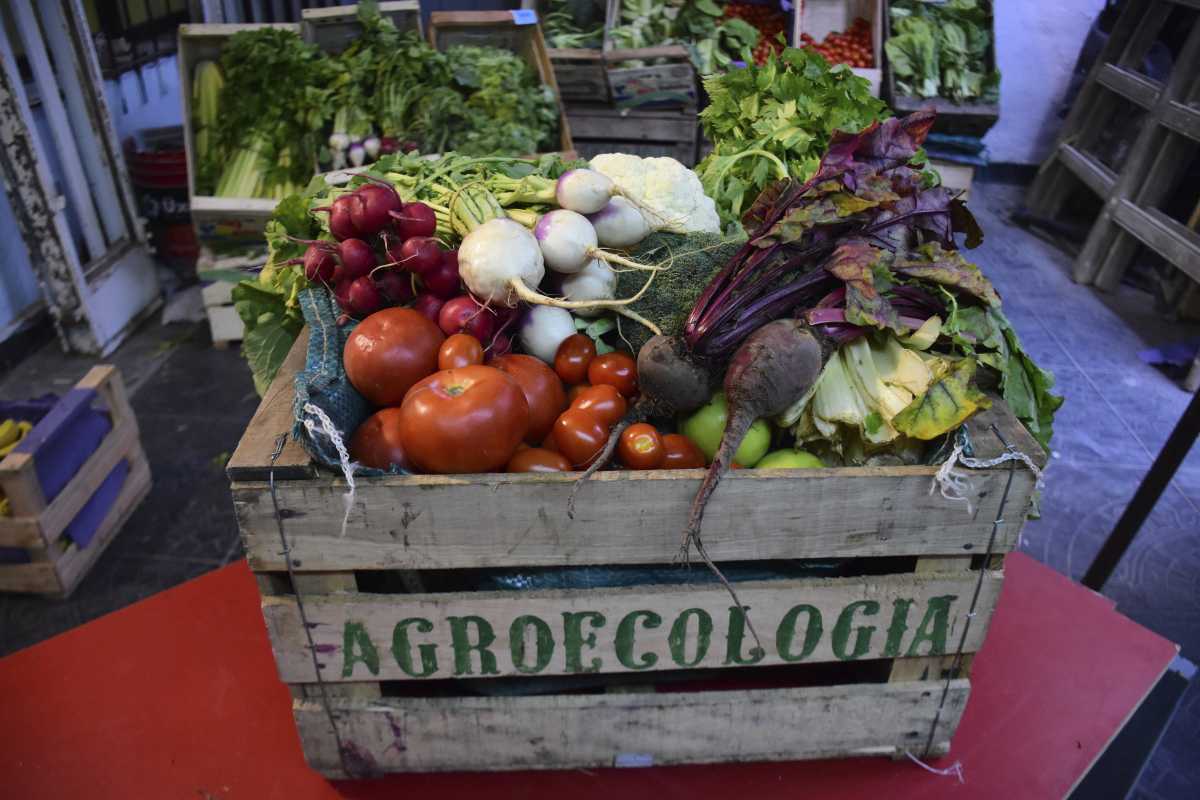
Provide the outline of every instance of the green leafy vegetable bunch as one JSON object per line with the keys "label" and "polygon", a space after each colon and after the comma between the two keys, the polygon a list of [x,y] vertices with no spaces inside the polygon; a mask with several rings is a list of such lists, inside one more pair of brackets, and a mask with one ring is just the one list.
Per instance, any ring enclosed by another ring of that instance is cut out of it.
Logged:
{"label": "green leafy vegetable bunch", "polygon": [[897,0],[890,7],[892,34],[886,44],[886,52],[896,79],[897,89],[903,94],[925,98],[942,97],[958,102],[998,102],[1000,73],[989,67],[988,52],[992,42],[992,17],[990,5],[986,0],[950,0],[939,4],[909,0]]}

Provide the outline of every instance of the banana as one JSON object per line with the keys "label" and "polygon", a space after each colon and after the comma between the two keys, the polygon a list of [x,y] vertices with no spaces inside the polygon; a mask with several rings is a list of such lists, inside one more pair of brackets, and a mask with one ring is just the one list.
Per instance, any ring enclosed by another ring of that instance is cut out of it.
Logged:
{"label": "banana", "polygon": [[18,422],[7,418],[0,426],[0,458],[10,453],[32,429],[32,423],[25,421]]}

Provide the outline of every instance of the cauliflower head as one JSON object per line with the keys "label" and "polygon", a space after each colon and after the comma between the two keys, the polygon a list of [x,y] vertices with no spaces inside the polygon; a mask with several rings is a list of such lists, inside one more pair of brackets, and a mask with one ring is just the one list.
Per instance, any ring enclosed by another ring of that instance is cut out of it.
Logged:
{"label": "cauliflower head", "polygon": [[599,155],[591,159],[590,168],[605,175],[613,181],[624,196],[636,204],[653,230],[684,234],[691,233],[721,233],[720,221],[713,200],[706,195],[697,174],[673,158],[665,157],[644,158],[630,154],[612,153]]}

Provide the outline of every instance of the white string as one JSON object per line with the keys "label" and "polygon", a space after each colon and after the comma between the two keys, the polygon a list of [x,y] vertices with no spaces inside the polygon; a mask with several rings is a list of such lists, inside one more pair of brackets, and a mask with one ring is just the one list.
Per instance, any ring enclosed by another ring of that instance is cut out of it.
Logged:
{"label": "white string", "polygon": [[[348,492],[343,495],[345,510],[341,528],[340,537],[344,538],[355,497],[356,486],[354,478],[354,473],[357,466],[350,459],[347,449],[341,436],[326,413],[321,409],[311,403],[306,403],[303,409],[305,413],[316,416],[321,426],[320,432],[326,437],[337,451],[342,471],[349,488]],[[315,436],[318,431],[316,424],[310,419],[305,418],[304,424],[310,436]]]}
{"label": "white string", "polygon": [[904,753],[912,762],[931,773],[941,776],[955,776],[961,784],[965,784],[965,779],[963,771],[963,767],[960,761],[956,761],[947,768],[941,769],[933,767],[915,756],[910,752],[905,749]]}
{"label": "white string", "polygon": [[1027,454],[1010,448],[995,458],[987,459],[977,459],[963,454],[964,444],[957,440],[950,455],[939,468],[930,487],[929,494],[938,489],[942,497],[948,500],[966,502],[968,514],[974,512],[970,498],[975,492],[973,483],[966,474],[953,468],[958,464],[973,469],[987,469],[1011,461],[1021,461],[1035,476],[1035,489],[1042,489],[1043,485],[1042,472]]}

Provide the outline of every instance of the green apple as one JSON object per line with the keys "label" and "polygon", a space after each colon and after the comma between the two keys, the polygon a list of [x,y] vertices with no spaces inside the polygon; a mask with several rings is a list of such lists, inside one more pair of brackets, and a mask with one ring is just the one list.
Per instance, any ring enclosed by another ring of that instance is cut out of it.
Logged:
{"label": "green apple", "polygon": [[[719,446],[727,421],[727,405],[723,392],[717,392],[708,403],[695,412],[682,423],[681,432],[695,443],[705,455],[707,461],[711,463]],[[771,434],[769,424],[763,419],[759,419],[754,422],[735,454],[734,461],[742,467],[753,467],[767,452],[770,446]]]}
{"label": "green apple", "polygon": [[759,469],[800,468],[820,468],[824,466],[820,459],[808,452],[801,450],[794,450],[789,449],[770,452],[756,463],[755,468]]}

